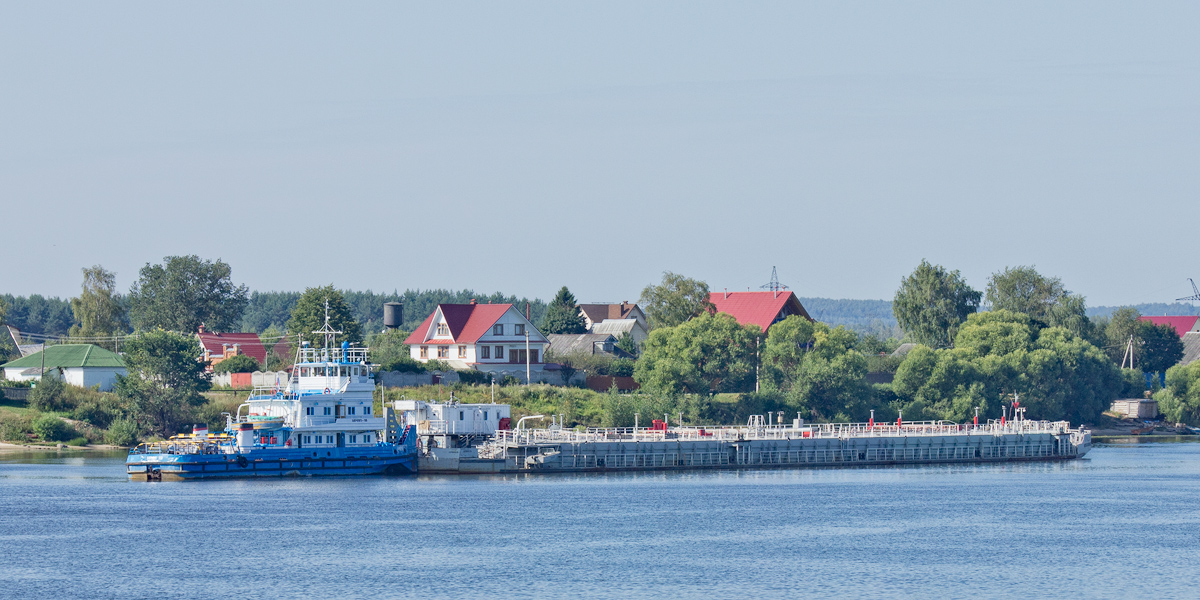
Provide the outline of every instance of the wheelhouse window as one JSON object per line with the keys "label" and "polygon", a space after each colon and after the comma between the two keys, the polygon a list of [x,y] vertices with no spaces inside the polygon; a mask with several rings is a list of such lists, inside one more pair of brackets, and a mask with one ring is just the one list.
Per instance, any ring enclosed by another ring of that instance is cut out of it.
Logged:
{"label": "wheelhouse window", "polygon": [[497,324],[493,326],[493,332],[492,330],[493,335],[499,336],[503,336],[504,326],[503,324]]}
{"label": "wheelhouse window", "polygon": [[445,358],[449,358],[449,346],[439,346],[438,349],[437,355],[439,359]]}
{"label": "wheelhouse window", "polygon": [[491,347],[486,345],[480,347],[480,359],[491,359],[490,353]]}
{"label": "wheelhouse window", "polygon": [[420,349],[420,358],[426,359],[429,357],[428,348],[427,346],[421,346]]}
{"label": "wheelhouse window", "polygon": [[438,323],[436,330],[436,335],[441,336],[449,335],[447,323]]}

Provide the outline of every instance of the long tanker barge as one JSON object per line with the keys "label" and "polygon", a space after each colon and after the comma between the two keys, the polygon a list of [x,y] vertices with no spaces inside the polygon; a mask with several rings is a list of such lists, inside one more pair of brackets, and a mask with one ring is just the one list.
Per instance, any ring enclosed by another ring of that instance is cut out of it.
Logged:
{"label": "long tanker barge", "polygon": [[[669,426],[657,419],[651,427],[568,429],[556,424],[546,428],[504,428],[509,422],[506,405],[454,405],[406,401],[394,405],[407,423],[414,424],[420,440],[419,473],[547,473],[640,470],[742,469],[1070,460],[1083,457],[1091,448],[1091,432],[1063,421],[995,420],[980,424],[958,424],[947,421],[864,423],[806,424],[798,418],[788,424],[768,424],[762,416],[752,417],[746,426],[704,427]],[[480,419],[491,413],[493,420]]]}

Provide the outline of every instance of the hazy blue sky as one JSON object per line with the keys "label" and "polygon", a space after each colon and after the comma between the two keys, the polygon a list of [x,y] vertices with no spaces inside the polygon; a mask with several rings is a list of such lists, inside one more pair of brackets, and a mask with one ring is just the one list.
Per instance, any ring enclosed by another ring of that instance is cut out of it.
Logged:
{"label": "hazy blue sky", "polygon": [[124,3],[8,2],[0,5],[0,201],[4,238],[0,293],[75,295],[84,265],[102,264],[126,290],[142,265],[177,253],[229,261],[236,281],[260,290],[297,290],[327,283],[351,289],[470,288],[549,298],[564,283],[582,300],[632,300],[665,269],[704,279],[715,290],[757,288],[777,265],[781,280],[806,297],[891,298],[899,281],[923,258],[960,270],[977,289],[1005,265],[1035,264],[1096,305],[1168,300],[1190,293],[1186,277],[1199,278],[1200,3],[1029,2],[609,3]]}

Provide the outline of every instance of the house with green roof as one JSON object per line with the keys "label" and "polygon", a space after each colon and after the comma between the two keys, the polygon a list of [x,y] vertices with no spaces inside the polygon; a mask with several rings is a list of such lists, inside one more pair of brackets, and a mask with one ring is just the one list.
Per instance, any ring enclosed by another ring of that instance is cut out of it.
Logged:
{"label": "house with green roof", "polygon": [[91,344],[62,344],[46,346],[43,350],[1,365],[6,379],[16,381],[36,380],[41,378],[43,366],[47,374],[60,377],[67,383],[81,387],[99,386],[100,390],[107,391],[111,390],[118,374],[125,375],[127,371],[123,358],[118,354]]}

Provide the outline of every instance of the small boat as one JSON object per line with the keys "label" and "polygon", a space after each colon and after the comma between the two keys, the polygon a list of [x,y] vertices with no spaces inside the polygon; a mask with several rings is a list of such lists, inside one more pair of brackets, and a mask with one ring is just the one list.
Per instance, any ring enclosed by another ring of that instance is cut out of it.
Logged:
{"label": "small boat", "polygon": [[1131,429],[1130,433],[1133,435],[1147,435],[1152,434],[1155,429],[1156,429],[1156,425],[1148,425],[1143,427]]}
{"label": "small boat", "polygon": [[414,474],[417,469],[417,436],[414,425],[400,426],[396,412],[385,406],[380,416],[373,413],[375,381],[372,377],[367,348],[352,348],[344,341],[340,347],[331,347],[336,333],[329,325],[327,308],[325,326],[317,332],[325,335],[325,348],[310,348],[305,342],[299,349],[287,386],[257,387],[235,413],[227,416],[225,431],[209,435],[206,425],[196,425],[191,434],[176,435],[165,441],[141,444],[128,453],[126,465],[129,478],[148,480],[337,475]]}

